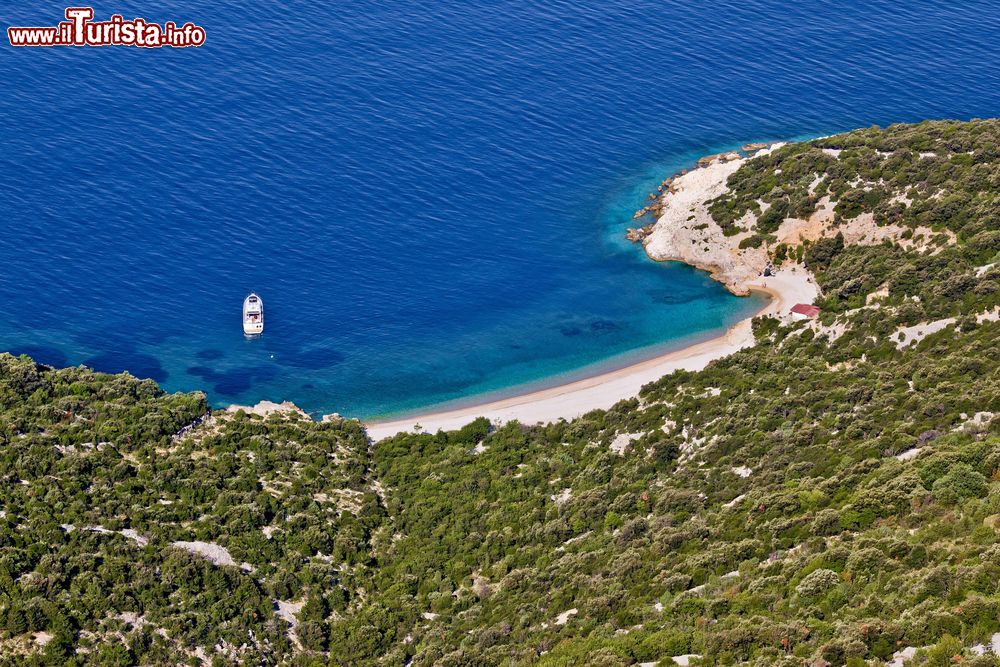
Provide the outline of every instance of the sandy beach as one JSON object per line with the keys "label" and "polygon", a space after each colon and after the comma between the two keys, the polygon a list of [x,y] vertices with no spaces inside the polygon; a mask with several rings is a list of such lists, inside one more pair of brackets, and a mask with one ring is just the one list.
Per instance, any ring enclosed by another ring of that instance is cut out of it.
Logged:
{"label": "sandy beach", "polygon": [[[708,202],[728,191],[727,179],[752,156],[746,154],[726,153],[703,158],[695,169],[669,179],[670,187],[662,194],[660,217],[639,234],[647,254],[654,260],[683,262],[705,270],[735,294],[763,292],[771,296],[770,303],[756,315],[788,317],[790,308],[797,303],[812,304],[819,290],[807,269],[789,262],[774,275],[762,276],[771,261],[765,248],[740,247],[740,242],[751,235],[756,218],[744,216],[739,234],[725,235],[708,210]],[[596,409],[607,409],[620,400],[637,395],[642,386],[677,370],[698,371],[713,361],[754,344],[750,317],[731,327],[721,336],[623,368],[553,387],[472,406],[414,415],[366,425],[369,435],[377,441],[400,432],[420,429],[426,432],[458,429],[481,415],[498,425],[513,420],[528,424],[574,418]],[[780,143],[753,151],[755,157],[779,148]],[[788,219],[795,231],[811,222]]]}
{"label": "sandy beach", "polygon": [[[676,370],[700,370],[715,360],[754,344],[750,318],[734,325],[722,336],[621,369],[550,388],[459,409],[416,415],[389,421],[367,423],[367,430],[371,438],[377,441],[401,432],[414,431],[417,424],[426,432],[458,429],[481,415],[498,425],[513,420],[528,424],[575,418],[595,409],[606,409],[620,400],[637,395],[642,386]],[[767,293],[772,299],[758,315],[787,316],[790,308],[797,303],[811,303],[817,295],[817,288],[808,272],[800,267],[780,270],[776,275],[746,282],[750,290]]]}

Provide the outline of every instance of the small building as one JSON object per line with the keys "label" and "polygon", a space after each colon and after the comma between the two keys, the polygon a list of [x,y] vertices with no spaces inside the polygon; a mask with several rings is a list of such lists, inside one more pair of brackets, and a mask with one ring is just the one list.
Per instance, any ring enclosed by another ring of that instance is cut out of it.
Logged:
{"label": "small building", "polygon": [[813,319],[819,316],[821,309],[817,306],[799,303],[793,306],[790,311],[794,319]]}

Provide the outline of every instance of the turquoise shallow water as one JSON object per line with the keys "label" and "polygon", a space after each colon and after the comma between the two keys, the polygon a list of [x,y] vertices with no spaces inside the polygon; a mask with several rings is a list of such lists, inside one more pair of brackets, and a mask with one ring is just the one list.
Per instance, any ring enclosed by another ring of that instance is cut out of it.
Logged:
{"label": "turquoise shallow water", "polygon": [[[198,23],[209,33],[203,49],[145,51],[119,48],[4,51],[0,64],[6,94],[1,97],[0,203],[5,221],[0,249],[0,349],[29,352],[44,361],[152,376],[170,390],[205,389],[215,404],[290,399],[316,414],[381,415],[617,365],[720,331],[760,307],[754,300],[734,298],[693,268],[651,262],[621,237],[632,213],[662,178],[705,154],[750,141],[821,135],[874,123],[994,116],[1000,106],[996,45],[1000,27],[980,17],[994,15],[1000,3],[886,2],[875,7],[749,3],[612,2],[591,6],[562,2],[323,3],[301,0],[285,3],[123,2],[102,11]],[[240,302],[250,289],[264,296],[268,327],[262,340],[246,342],[240,332]],[[46,25],[60,18],[51,4],[30,0],[7,9],[7,25]]]}

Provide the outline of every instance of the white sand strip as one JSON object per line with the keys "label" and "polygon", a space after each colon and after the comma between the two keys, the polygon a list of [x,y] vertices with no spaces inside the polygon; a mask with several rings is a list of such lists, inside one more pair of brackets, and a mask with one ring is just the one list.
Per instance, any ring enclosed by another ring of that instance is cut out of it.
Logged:
{"label": "white sand strip", "polygon": [[[372,422],[367,425],[368,434],[375,441],[403,432],[412,432],[418,423],[425,432],[458,429],[480,416],[485,416],[498,425],[514,420],[527,424],[575,418],[595,409],[607,409],[620,400],[636,396],[642,386],[676,370],[696,371],[705,368],[710,362],[752,345],[754,341],[749,318],[734,325],[722,336],[621,369],[550,388],[469,407],[419,415],[383,422]],[[759,313],[785,316],[795,303],[812,303],[817,294],[817,288],[807,272],[800,267],[796,270],[784,269],[776,275],[747,282],[747,287],[770,294],[771,302]]]}

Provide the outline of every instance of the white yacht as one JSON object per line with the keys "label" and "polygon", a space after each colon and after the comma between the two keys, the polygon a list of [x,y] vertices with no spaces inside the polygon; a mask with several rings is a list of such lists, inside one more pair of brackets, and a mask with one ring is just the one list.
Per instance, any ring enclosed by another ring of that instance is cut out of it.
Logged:
{"label": "white yacht", "polygon": [[263,303],[259,296],[255,293],[250,293],[245,299],[243,305],[243,329],[246,336],[255,336],[263,333],[264,320]]}

